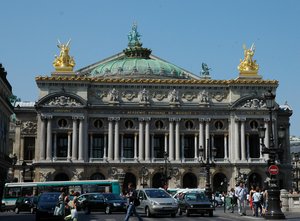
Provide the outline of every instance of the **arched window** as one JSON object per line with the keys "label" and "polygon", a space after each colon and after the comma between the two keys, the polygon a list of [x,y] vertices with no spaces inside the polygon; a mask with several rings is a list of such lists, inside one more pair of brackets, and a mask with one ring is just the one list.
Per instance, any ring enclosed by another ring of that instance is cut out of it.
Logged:
{"label": "arched window", "polygon": [[157,129],[163,129],[164,125],[162,121],[161,120],[157,120],[155,123],[156,130]]}
{"label": "arched window", "polygon": [[133,121],[131,120],[126,120],[125,123],[125,127],[128,129],[132,129],[134,124],[133,125]]}
{"label": "arched window", "polygon": [[214,124],[216,129],[219,130],[223,129],[224,125],[222,121],[216,121],[215,124]]}
{"label": "arched window", "polygon": [[65,119],[59,119],[58,122],[58,126],[61,128],[63,128],[67,126],[67,120]]}
{"label": "arched window", "polygon": [[103,124],[102,120],[98,119],[94,121],[94,127],[98,129],[102,128]]}
{"label": "arched window", "polygon": [[194,124],[191,120],[187,120],[185,123],[186,130],[187,129],[193,129],[194,125]]}

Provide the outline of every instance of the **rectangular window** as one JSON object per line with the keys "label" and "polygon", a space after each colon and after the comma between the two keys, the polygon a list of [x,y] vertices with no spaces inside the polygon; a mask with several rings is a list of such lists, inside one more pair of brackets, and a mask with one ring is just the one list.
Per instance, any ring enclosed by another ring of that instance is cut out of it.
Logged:
{"label": "rectangular window", "polygon": [[165,150],[164,143],[164,135],[155,135],[154,138],[154,158],[164,158],[164,148]]}
{"label": "rectangular window", "polygon": [[24,160],[32,160],[34,159],[35,151],[35,137],[24,137]]}
{"label": "rectangular window", "polygon": [[68,143],[68,138],[67,134],[58,134],[57,137],[57,145],[56,156],[59,157],[67,157]]}
{"label": "rectangular window", "polygon": [[249,137],[249,144],[250,158],[260,158],[260,151],[259,136],[256,134],[251,134]]}
{"label": "rectangular window", "polygon": [[216,155],[215,159],[216,158],[223,158],[225,157],[224,146],[225,145],[224,142],[224,135],[214,135],[214,148],[215,146],[217,152]]}
{"label": "rectangular window", "polygon": [[132,135],[124,135],[123,140],[123,157],[126,158],[134,158],[134,136]]}
{"label": "rectangular window", "polygon": [[104,136],[102,135],[96,135],[94,136],[93,137],[92,158],[103,158],[104,154]]}
{"label": "rectangular window", "polygon": [[194,146],[195,146],[194,140],[194,136],[192,135],[185,135],[184,138],[184,157],[187,158],[194,158],[195,154],[195,150]]}

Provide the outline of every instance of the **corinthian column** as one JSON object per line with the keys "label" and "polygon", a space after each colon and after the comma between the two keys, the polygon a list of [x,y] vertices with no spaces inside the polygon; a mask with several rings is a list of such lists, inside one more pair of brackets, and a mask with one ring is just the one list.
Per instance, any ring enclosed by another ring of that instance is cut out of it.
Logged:
{"label": "corinthian column", "polygon": [[78,139],[77,132],[77,117],[73,117],[73,127],[72,142],[72,158],[73,162],[75,160],[77,160],[77,143]]}
{"label": "corinthian column", "polygon": [[176,141],[175,144],[175,157],[176,161],[180,161],[180,133],[179,129],[180,123],[180,119],[176,119],[175,134],[176,135],[175,140]]}
{"label": "corinthian column", "polygon": [[108,118],[108,158],[107,158],[110,162],[113,158],[113,120],[112,118]]}
{"label": "corinthian column", "polygon": [[139,158],[138,156],[139,161],[143,161],[144,159],[144,128],[143,128],[144,126],[143,119],[139,119]]}
{"label": "corinthian column", "polygon": [[145,131],[145,159],[146,161],[150,161],[150,129],[149,127],[150,119],[148,119],[146,120]]}
{"label": "corinthian column", "polygon": [[169,124],[169,157],[170,161],[173,161],[174,159],[174,124],[173,119],[170,119]]}
{"label": "corinthian column", "polygon": [[79,143],[78,160],[82,161],[84,159],[83,152],[84,154],[83,145],[83,133],[84,121],[84,117],[80,117],[79,120],[80,120],[79,125]]}
{"label": "corinthian column", "polygon": [[119,144],[119,119],[115,119],[115,131],[114,138],[115,136],[114,141],[115,141],[114,144],[114,160],[116,161],[120,161],[120,157]]}
{"label": "corinthian column", "polygon": [[47,128],[47,153],[46,160],[49,161],[52,159],[52,116],[48,116],[47,119],[48,119]]}

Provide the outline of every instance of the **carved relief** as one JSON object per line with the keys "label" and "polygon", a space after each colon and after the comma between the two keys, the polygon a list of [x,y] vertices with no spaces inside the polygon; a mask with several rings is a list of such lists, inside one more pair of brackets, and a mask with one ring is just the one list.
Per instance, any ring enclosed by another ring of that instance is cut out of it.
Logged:
{"label": "carved relief", "polygon": [[195,97],[196,99],[197,95],[195,93],[191,92],[187,92],[183,94],[182,97],[183,98],[184,98],[189,101],[193,101]]}
{"label": "carved relief", "polygon": [[71,98],[67,96],[60,96],[56,97],[50,100],[46,105],[53,106],[64,106],[68,107],[73,106],[81,106],[81,103],[80,103],[73,98]]}
{"label": "carved relief", "polygon": [[109,91],[108,96],[110,102],[118,102],[119,98],[119,91],[114,88],[113,89]]}
{"label": "carved relief", "polygon": [[249,108],[253,109],[264,108],[266,105],[264,101],[265,100],[260,100],[256,98],[255,99],[247,100],[247,102],[241,107],[245,108]]}
{"label": "carved relief", "polygon": [[142,104],[149,104],[149,91],[144,88],[143,90],[139,92],[139,102]]}
{"label": "carved relief", "polygon": [[225,98],[227,97],[227,93],[221,92],[214,92],[216,93],[212,93],[211,97],[212,95],[212,99],[213,98],[219,102],[220,102]]}
{"label": "carved relief", "polygon": [[160,91],[156,92],[153,93],[153,98],[155,98],[159,101],[160,101],[167,97],[168,96],[164,93]]}
{"label": "carved relief", "polygon": [[130,101],[134,98],[137,97],[136,93],[132,91],[126,91],[122,93],[122,96],[126,98],[126,99]]}
{"label": "carved relief", "polygon": [[171,103],[178,103],[179,101],[178,92],[175,88],[174,90],[170,91],[168,96],[170,104]]}
{"label": "carved relief", "polygon": [[25,121],[27,122],[22,122],[21,129],[21,133],[24,134],[36,134],[37,130],[37,123],[35,122],[29,121]]}
{"label": "carved relief", "polygon": [[209,96],[208,91],[204,90],[200,92],[199,95],[199,102],[201,103],[205,103],[205,104],[209,103]]}

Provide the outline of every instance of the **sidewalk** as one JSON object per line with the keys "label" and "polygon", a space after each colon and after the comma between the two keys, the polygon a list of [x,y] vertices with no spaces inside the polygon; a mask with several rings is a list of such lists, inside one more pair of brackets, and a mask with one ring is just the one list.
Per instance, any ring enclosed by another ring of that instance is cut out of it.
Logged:
{"label": "sidewalk", "polygon": [[[230,213],[232,212],[230,210],[226,210],[224,213],[224,209],[225,208],[221,207],[216,208],[215,213],[215,214],[219,216],[234,217],[235,219],[244,220],[270,220],[260,216],[258,217],[253,216],[249,206],[247,206],[246,209],[246,216],[240,216],[237,211],[237,208],[235,207],[234,213]],[[300,220],[300,210],[298,213],[298,211],[296,212],[284,212],[284,214],[286,218],[285,220],[291,220],[295,221],[296,220]]]}

